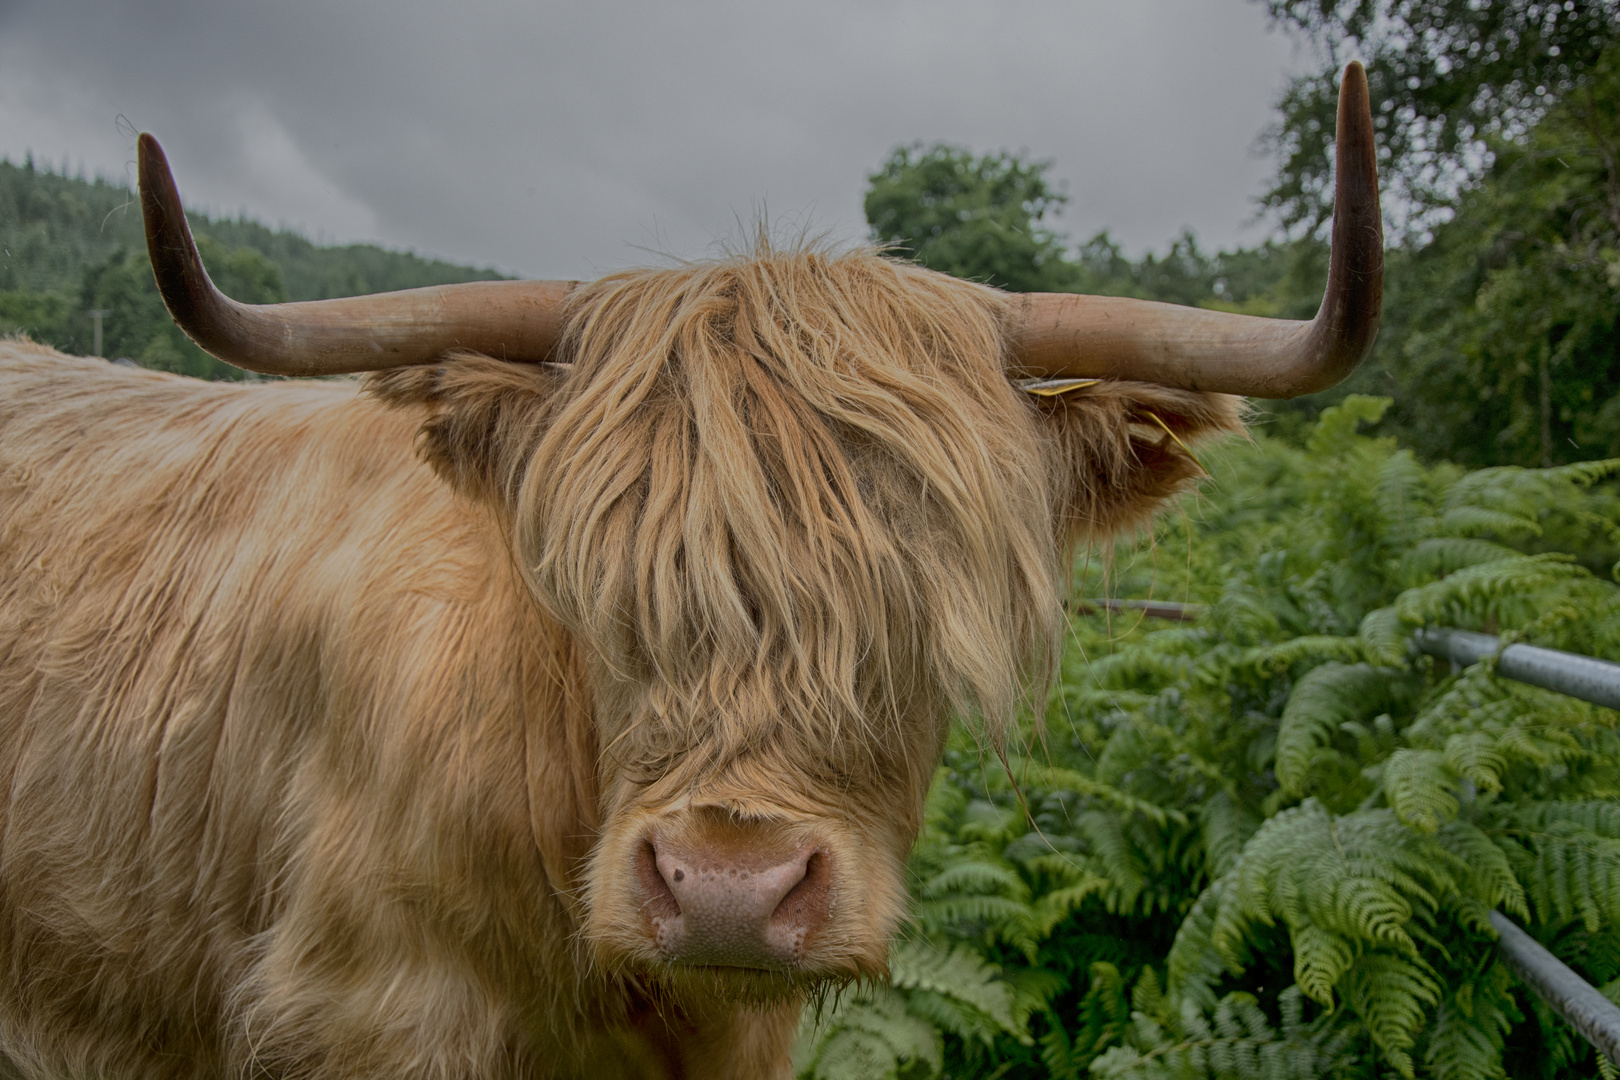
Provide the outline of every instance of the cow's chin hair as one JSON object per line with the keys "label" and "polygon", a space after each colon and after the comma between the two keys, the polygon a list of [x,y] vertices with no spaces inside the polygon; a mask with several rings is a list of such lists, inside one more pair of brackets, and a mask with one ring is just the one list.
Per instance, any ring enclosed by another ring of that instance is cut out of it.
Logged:
{"label": "cow's chin hair", "polygon": [[887,979],[887,965],[865,972],[794,972],[744,968],[676,964],[661,960],[635,969],[636,980],[656,1000],[663,1000],[687,1008],[720,1002],[750,1008],[766,1008],[783,1004],[801,1005],[808,999],[821,1000],[836,994],[852,984]]}
{"label": "cow's chin hair", "polygon": [[888,979],[888,945],[908,909],[904,880],[905,837],[868,837],[848,824],[818,820],[816,830],[838,855],[833,872],[836,909],[844,918],[820,931],[808,945],[802,964],[780,970],[691,964],[670,961],[659,951],[634,899],[631,868],[651,814],[625,812],[604,831],[591,860],[584,889],[587,913],[582,932],[583,943],[603,972],[632,980],[673,1000],[700,1002],[718,999],[742,1005],[763,1006],[818,997],[855,982]]}

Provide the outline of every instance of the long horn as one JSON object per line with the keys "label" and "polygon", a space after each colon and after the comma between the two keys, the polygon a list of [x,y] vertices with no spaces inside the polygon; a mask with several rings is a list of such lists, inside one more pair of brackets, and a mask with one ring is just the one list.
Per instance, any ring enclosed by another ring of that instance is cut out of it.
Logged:
{"label": "long horn", "polygon": [[1124,298],[1048,293],[1022,295],[1012,334],[1012,364],[1021,374],[1044,377],[1097,377],[1139,380],[1174,387],[1268,398],[1289,398],[1326,389],[1345,379],[1369,352],[1378,328],[1382,297],[1383,243],[1372,120],[1366,76],[1361,63],[1351,62],[1342,74],[1337,119],[1336,186],[1329,275],[1321,308],[1310,322],[1262,318]]}
{"label": "long horn", "polygon": [[467,349],[510,360],[543,361],[563,334],[562,302],[576,283],[555,281],[478,282],[423,288],[351,298],[266,305],[241,304],[221,294],[207,276],[187,223],[169,167],[157,140],[145,132],[138,138],[140,191],[149,255],[158,288],[175,322],[205,351],[237,367],[268,374],[305,376],[367,371],[431,362],[449,349]]}

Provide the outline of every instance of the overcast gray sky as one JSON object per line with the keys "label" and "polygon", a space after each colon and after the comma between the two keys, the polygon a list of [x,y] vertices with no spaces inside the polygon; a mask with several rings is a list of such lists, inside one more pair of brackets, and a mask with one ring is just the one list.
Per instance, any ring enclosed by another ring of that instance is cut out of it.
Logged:
{"label": "overcast gray sky", "polygon": [[1133,252],[1162,248],[1184,226],[1210,248],[1261,239],[1253,203],[1272,167],[1255,149],[1288,74],[1311,63],[1251,0],[804,0],[794,3],[731,0],[555,2],[551,0],[0,0],[0,154],[18,162],[24,154],[110,176],[133,175],[133,130],[149,130],[163,142],[187,205],[292,227],[320,241],[371,241],[529,276],[585,278],[658,259],[646,250],[701,257],[763,214],[783,233],[808,225],[844,237],[862,237],[864,180],[897,144],[938,140],[1047,158],[1072,201],[1055,225],[1078,241],[1106,227]]}

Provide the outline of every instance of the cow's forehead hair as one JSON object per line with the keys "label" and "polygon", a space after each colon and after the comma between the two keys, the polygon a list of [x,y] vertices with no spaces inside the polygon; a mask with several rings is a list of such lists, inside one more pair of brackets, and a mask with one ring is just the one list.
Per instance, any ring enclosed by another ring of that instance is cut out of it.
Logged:
{"label": "cow's forehead hair", "polygon": [[1000,293],[863,252],[765,251],[745,258],[615,275],[584,287],[574,296],[564,354],[573,366],[518,493],[519,545],[532,584],[614,676],[644,687],[642,719],[677,742],[694,736],[740,746],[759,739],[761,722],[793,729],[812,744],[849,725],[867,728],[908,712],[910,694],[1004,719],[1020,695],[1025,675],[1045,663],[1057,611],[1054,532],[1045,459],[1035,416],[1004,377],[1002,362],[1006,300]]}

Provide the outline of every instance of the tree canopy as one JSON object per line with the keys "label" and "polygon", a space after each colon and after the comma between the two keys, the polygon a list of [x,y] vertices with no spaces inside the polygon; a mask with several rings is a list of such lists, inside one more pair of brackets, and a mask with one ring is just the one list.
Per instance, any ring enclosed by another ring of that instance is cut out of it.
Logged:
{"label": "tree canopy", "polygon": [[1067,198],[1047,182],[1048,162],[1028,161],[1007,152],[977,156],[962,148],[938,144],[899,147],[870,179],[864,210],[874,238],[898,254],[937,270],[1016,291],[1057,291],[1070,284],[1073,274],[1062,239],[1046,225],[1047,215],[1060,209]]}
{"label": "tree canopy", "polygon": [[1274,20],[1310,41],[1324,62],[1320,70],[1293,80],[1279,104],[1280,119],[1267,140],[1279,159],[1277,179],[1263,200],[1287,225],[1323,223],[1330,211],[1331,164],[1338,75],[1344,61],[1355,55],[1364,61],[1376,111],[1381,173],[1397,221],[1426,227],[1490,166],[1497,146],[1524,137],[1554,105],[1588,82],[1598,60],[1620,37],[1620,0],[1286,0],[1263,0]]}

